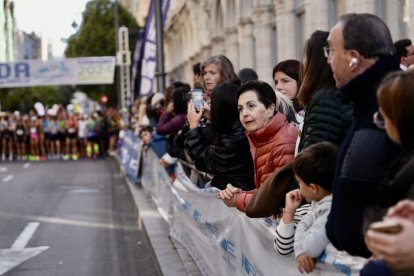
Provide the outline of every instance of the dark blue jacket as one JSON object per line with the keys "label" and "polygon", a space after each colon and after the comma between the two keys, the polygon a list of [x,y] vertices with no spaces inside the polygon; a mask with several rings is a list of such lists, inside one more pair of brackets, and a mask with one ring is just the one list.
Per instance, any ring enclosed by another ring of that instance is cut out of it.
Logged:
{"label": "dark blue jacket", "polygon": [[387,136],[384,130],[379,129],[372,123],[372,116],[378,109],[376,94],[377,87],[385,75],[392,71],[399,70],[399,60],[395,57],[381,57],[375,64],[346,84],[341,90],[353,103],[354,113],[354,122],[339,150],[337,160],[335,178],[333,189],[333,198],[331,210],[326,226],[328,238],[337,249],[346,251],[352,255],[367,257],[371,255],[364,242],[363,224],[364,214],[368,207],[378,205],[378,186],[381,181],[388,166],[397,154],[398,148]]}

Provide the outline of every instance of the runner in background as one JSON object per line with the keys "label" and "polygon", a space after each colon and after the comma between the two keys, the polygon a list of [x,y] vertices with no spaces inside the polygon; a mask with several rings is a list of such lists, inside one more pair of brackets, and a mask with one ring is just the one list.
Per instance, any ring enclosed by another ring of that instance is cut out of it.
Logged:
{"label": "runner in background", "polygon": [[50,139],[51,159],[54,160],[59,159],[61,151],[60,150],[59,130],[59,126],[57,121],[56,116],[52,116],[50,121],[49,122],[48,127],[48,131]]}
{"label": "runner in background", "polygon": [[26,136],[27,130],[24,124],[22,116],[18,115],[20,116],[16,116],[15,140],[16,142],[16,157],[17,161],[24,160],[24,156],[26,155]]}
{"label": "runner in background", "polygon": [[65,123],[66,133],[66,156],[65,160],[72,158],[73,160],[77,160],[78,158],[77,143],[77,130],[78,126],[77,121],[74,114],[73,113],[69,115],[69,116]]}
{"label": "runner in background", "polygon": [[39,140],[40,136],[39,134],[40,130],[40,126],[36,116],[32,116],[30,119],[30,126],[29,130],[30,136],[30,155],[29,160],[32,161],[39,161],[39,152],[40,154],[39,147]]}
{"label": "runner in background", "polygon": [[7,156],[8,156],[9,161],[12,161],[13,159],[14,130],[15,126],[14,121],[11,114],[8,111],[4,116],[1,121],[2,143],[2,161],[5,161]]}
{"label": "runner in background", "polygon": [[86,124],[87,130],[87,145],[86,150],[87,158],[90,159],[97,158],[99,154],[99,148],[97,132],[97,119],[98,115],[94,112],[88,119]]}
{"label": "runner in background", "polygon": [[78,137],[79,153],[79,157],[82,158],[86,158],[87,156],[86,152],[87,140],[87,125],[88,115],[86,114],[79,114],[78,117]]}

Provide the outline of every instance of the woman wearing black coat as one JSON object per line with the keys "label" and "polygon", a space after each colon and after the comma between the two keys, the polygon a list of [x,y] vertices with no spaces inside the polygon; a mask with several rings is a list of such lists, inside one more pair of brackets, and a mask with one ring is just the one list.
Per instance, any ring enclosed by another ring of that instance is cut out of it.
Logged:
{"label": "woman wearing black coat", "polygon": [[189,154],[194,161],[197,169],[214,174],[211,185],[222,190],[225,189],[228,183],[247,191],[255,188],[254,181],[254,167],[247,138],[244,133],[244,130],[239,120],[239,113],[237,107],[236,85],[226,82],[215,87],[211,96],[211,104],[210,117],[213,140],[210,144],[198,125],[202,112],[197,113],[194,108],[192,102],[190,102],[188,112],[188,120],[191,131],[187,133],[186,146]]}

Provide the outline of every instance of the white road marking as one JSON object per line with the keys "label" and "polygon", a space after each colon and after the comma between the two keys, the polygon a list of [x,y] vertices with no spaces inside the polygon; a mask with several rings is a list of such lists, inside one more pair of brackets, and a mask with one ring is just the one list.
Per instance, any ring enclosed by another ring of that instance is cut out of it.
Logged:
{"label": "white road marking", "polygon": [[0,172],[4,172],[8,171],[8,168],[6,167],[0,167]]}
{"label": "white road marking", "polygon": [[11,248],[12,249],[20,249],[25,248],[25,247],[37,229],[39,225],[39,222],[29,222],[19,236],[12,245]]}
{"label": "white road marking", "polygon": [[28,162],[24,164],[23,167],[24,169],[28,169],[26,168],[30,167],[30,162],[29,164]]}
{"label": "white road marking", "polygon": [[9,175],[3,179],[3,182],[7,182],[11,180],[12,178],[13,180],[13,175]]}
{"label": "white road marking", "polygon": [[39,225],[39,222],[29,222],[25,228],[18,237],[12,245],[10,249],[0,249],[0,276],[7,272],[16,267],[27,260],[36,256],[49,248],[49,246],[43,246],[31,248],[25,248],[25,247],[35,232]]}
{"label": "white road marking", "polygon": [[0,275],[2,275],[6,273],[15,267],[19,266],[21,264],[31,258],[32,258],[41,253],[49,248],[49,246],[41,246],[39,247],[30,248],[18,249],[20,250],[12,249],[0,249]]}

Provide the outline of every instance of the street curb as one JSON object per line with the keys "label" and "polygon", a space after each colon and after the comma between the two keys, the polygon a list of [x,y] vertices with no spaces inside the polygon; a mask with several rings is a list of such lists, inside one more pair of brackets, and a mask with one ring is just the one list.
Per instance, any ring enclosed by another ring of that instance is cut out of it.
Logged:
{"label": "street curb", "polygon": [[150,252],[154,260],[156,260],[157,264],[156,270],[158,275],[180,275],[201,275],[201,274],[191,257],[190,258],[184,247],[171,239],[169,235],[169,226],[159,213],[150,195],[141,188],[130,181],[126,175],[122,167],[119,159],[115,157],[119,168],[128,189],[134,201],[137,213],[138,227],[146,237],[149,243],[152,252]]}

